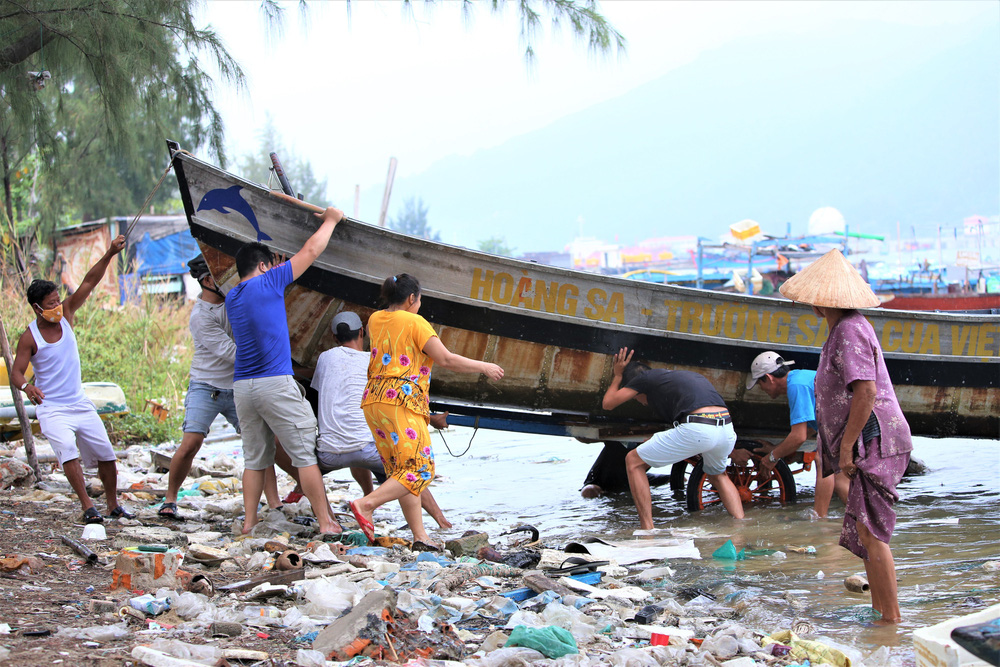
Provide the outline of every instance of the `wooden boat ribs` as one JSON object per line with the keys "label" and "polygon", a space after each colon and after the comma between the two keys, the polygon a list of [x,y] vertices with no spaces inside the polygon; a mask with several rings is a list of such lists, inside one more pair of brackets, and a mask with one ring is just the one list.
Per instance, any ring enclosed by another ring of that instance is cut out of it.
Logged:
{"label": "wooden boat ribs", "polygon": [[[653,428],[651,413],[637,404],[609,415],[601,410],[601,397],[612,376],[611,354],[622,346],[632,348],[652,365],[693,370],[705,374],[725,398],[740,433],[787,432],[787,404],[743,387],[751,361],[761,350],[774,349],[803,368],[815,368],[828,328],[807,306],[773,298],[729,294],[620,279],[511,259],[428,241],[349,219],[338,226],[325,252],[285,294],[293,357],[299,365],[313,366],[320,352],[337,344],[328,324],[340,309],[355,310],[364,322],[377,306],[380,286],[386,276],[406,272],[419,277],[423,290],[422,311],[448,348],[460,354],[501,364],[506,372],[502,382],[435,369],[432,384],[433,399],[448,404],[535,411],[562,423],[592,424],[600,434]],[[863,311],[877,332],[901,404],[915,435],[1000,438],[1000,316],[873,310]],[[226,291],[238,282],[233,259],[238,247],[263,235],[274,252],[293,255],[318,227],[310,212],[270,195],[266,189],[183,153],[175,158],[176,173],[191,228],[219,285]]]}

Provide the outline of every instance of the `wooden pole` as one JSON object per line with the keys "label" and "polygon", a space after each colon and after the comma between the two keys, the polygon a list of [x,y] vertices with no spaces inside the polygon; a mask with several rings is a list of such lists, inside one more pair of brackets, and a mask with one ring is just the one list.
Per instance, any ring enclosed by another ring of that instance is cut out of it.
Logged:
{"label": "wooden pole", "polygon": [[27,417],[20,389],[13,384],[12,371],[14,361],[2,316],[0,316],[0,346],[7,369],[8,379],[15,408],[22,431],[25,450],[28,464],[34,472],[36,480],[41,480],[41,475],[35,451],[30,421]]}

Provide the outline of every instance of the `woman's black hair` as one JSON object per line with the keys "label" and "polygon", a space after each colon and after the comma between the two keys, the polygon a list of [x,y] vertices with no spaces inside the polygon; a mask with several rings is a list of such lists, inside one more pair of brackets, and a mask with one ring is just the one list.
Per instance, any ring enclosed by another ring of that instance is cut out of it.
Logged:
{"label": "woman's black hair", "polygon": [[344,344],[355,340],[361,336],[363,329],[351,330],[349,325],[345,322],[339,322],[335,331],[335,336],[340,344]]}
{"label": "woman's black hair", "polygon": [[391,276],[384,281],[381,290],[381,299],[384,307],[397,305],[403,303],[412,295],[420,296],[420,284],[417,278],[407,273],[399,273],[401,274]]}

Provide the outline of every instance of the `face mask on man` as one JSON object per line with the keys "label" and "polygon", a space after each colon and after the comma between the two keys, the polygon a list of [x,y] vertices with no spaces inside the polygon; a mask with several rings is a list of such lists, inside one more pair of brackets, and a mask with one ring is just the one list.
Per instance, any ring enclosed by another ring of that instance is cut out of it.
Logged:
{"label": "face mask on man", "polygon": [[63,307],[61,303],[57,307],[47,310],[43,309],[36,304],[42,318],[52,323],[59,323],[63,317]]}

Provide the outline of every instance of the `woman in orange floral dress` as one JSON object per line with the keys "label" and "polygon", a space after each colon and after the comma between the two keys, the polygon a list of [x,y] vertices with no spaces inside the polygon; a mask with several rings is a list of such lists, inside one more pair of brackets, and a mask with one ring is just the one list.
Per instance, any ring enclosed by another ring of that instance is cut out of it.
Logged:
{"label": "woman in orange floral dress", "polygon": [[368,322],[371,351],[366,389],[362,399],[362,408],[383,462],[388,479],[370,494],[351,503],[351,509],[369,540],[373,539],[372,514],[375,508],[393,500],[399,500],[404,515],[413,535],[414,544],[422,543],[426,547],[433,547],[423,525],[419,495],[433,481],[435,468],[428,427],[429,413],[429,384],[434,363],[453,372],[482,373],[495,382],[503,377],[503,369],[496,364],[467,358],[447,350],[427,320],[417,314],[421,305],[420,281],[407,273],[389,277],[383,284],[381,295],[386,308],[372,314]]}

